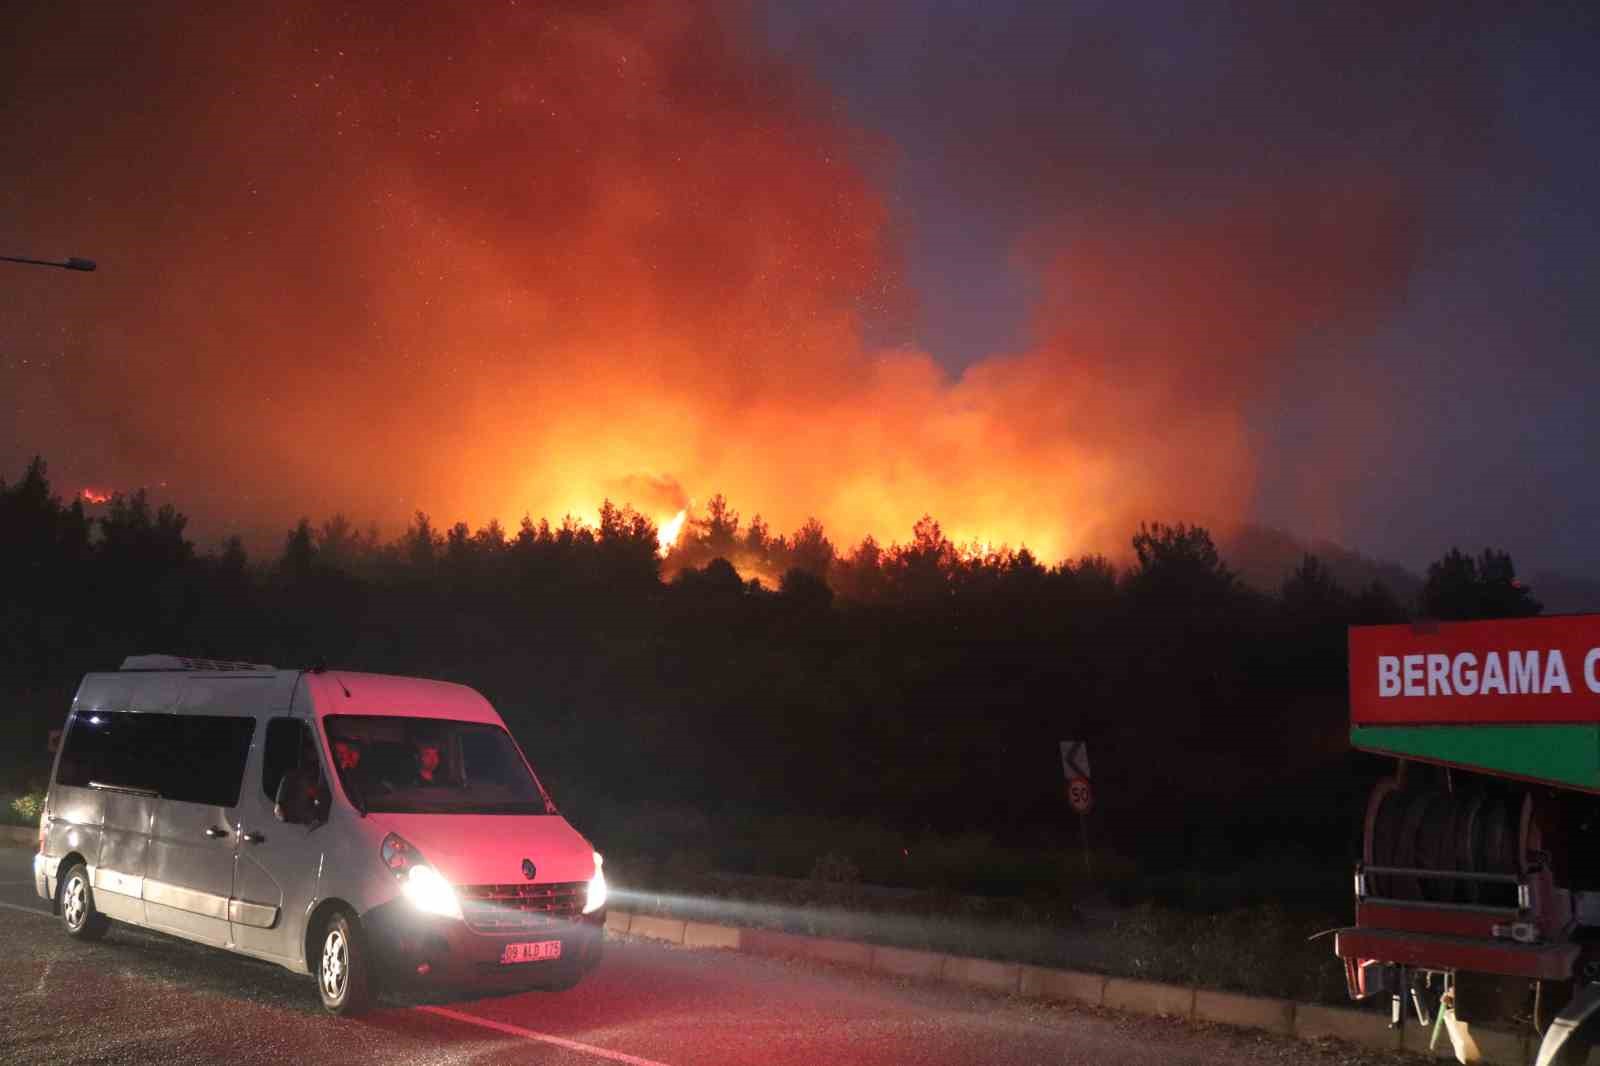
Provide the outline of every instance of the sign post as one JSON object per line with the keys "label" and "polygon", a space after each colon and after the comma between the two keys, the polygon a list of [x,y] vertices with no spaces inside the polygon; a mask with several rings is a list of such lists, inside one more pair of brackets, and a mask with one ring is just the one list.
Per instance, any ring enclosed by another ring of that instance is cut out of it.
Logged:
{"label": "sign post", "polygon": [[1087,826],[1087,816],[1093,805],[1093,789],[1086,741],[1061,741],[1060,748],[1069,804],[1079,817],[1081,843],[1086,874],[1093,875]]}

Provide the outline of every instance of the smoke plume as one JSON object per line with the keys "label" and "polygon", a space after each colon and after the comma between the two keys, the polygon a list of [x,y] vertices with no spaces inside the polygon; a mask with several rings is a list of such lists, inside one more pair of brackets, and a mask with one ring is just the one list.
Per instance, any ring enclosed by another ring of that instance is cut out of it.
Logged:
{"label": "smoke plume", "polygon": [[[749,14],[696,5],[360,4],[197,5],[182,17],[133,5],[56,3],[23,9],[6,48],[4,141],[0,194],[21,245],[100,258],[96,276],[7,278],[22,298],[0,313],[18,415],[4,445],[9,467],[40,450],[61,476],[97,486],[167,483],[200,529],[284,528],[300,515],[346,514],[395,526],[420,508],[445,521],[592,514],[607,495],[661,520],[718,492],[783,532],[817,515],[837,542],[902,538],[926,511],[956,538],[1029,546],[1047,558],[1118,547],[1137,518],[1224,520],[1248,511],[1256,479],[1251,413],[1279,387],[1279,367],[1311,340],[1361,325],[1400,298],[1419,249],[1417,190],[1406,175],[1317,139],[1223,179],[1201,166],[1239,146],[1160,142],[1151,147],[1088,101],[1038,138],[1046,109],[998,122],[989,166],[949,145],[953,167],[1008,199],[999,171],[1028,169],[1019,257],[1041,292],[1026,345],[952,369],[913,345],[869,343],[876,324],[916,318],[886,183],[906,151],[854,120],[797,58],[770,51]],[[937,89],[956,111],[985,104],[980,90]],[[1257,86],[1221,87],[1217,107]],[[1099,71],[1124,51],[1094,48]]]}

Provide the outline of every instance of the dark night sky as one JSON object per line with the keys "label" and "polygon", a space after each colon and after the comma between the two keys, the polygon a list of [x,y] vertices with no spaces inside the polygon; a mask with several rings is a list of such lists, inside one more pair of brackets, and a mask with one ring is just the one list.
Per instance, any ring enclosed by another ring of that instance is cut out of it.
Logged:
{"label": "dark night sky", "polygon": [[824,3],[709,12],[504,4],[397,12],[382,4],[158,5],[141,15],[94,4],[10,4],[0,79],[0,209],[5,254],[95,256],[104,266],[93,276],[8,266],[0,312],[0,471],[43,451],[66,490],[159,485],[194,515],[201,540],[341,510],[393,526],[415,507],[473,521],[590,508],[607,494],[663,517],[720,489],[785,529],[815,512],[841,537],[901,537],[924,510],[961,535],[1034,544],[1048,555],[1113,547],[1137,517],[1259,520],[1419,567],[1451,545],[1508,547],[1523,568],[1600,576],[1600,508],[1587,467],[1600,446],[1588,399],[1600,393],[1596,291],[1596,17],[1585,7],[1442,4],[1305,5]]}

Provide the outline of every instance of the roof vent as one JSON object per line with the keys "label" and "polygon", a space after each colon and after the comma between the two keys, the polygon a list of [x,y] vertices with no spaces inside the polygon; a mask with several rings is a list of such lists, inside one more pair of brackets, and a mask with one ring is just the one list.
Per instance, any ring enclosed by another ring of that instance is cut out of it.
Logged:
{"label": "roof vent", "polygon": [[217,660],[160,654],[127,656],[119,668],[124,671],[204,671],[225,672],[272,671],[277,669],[270,665]]}

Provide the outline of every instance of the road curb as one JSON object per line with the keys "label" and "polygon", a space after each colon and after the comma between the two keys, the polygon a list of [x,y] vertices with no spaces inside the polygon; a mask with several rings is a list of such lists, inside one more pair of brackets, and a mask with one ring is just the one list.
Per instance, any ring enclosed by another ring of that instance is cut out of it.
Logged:
{"label": "road curb", "polygon": [[795,935],[767,929],[750,928],[741,930],[741,950],[753,954],[784,958],[804,955],[804,938]]}
{"label": "road curb", "polygon": [[686,947],[720,948],[741,949],[742,932],[739,928],[692,921],[685,921],[683,942]]}
{"label": "road curb", "polygon": [[1195,990],[1192,988],[1146,981],[1112,977],[1107,980],[1103,1002],[1106,1007],[1134,1013],[1191,1020],[1194,1015]]}
{"label": "road curb", "polygon": [[872,953],[871,970],[896,976],[925,979],[940,979],[946,956],[930,952],[874,945]]}
{"label": "road curb", "polygon": [[1262,1030],[1284,1035],[1294,1035],[1295,1004],[1291,1001],[1222,992],[1206,989],[1197,989],[1195,994],[1194,1015],[1195,1020]]}
{"label": "road curb", "polygon": [[802,952],[806,957],[862,969],[870,969],[873,945],[865,943],[826,938],[807,938],[800,938],[806,942],[801,945]]}
{"label": "road curb", "polygon": [[628,931],[630,935],[677,944],[683,944],[686,924],[684,920],[667,918],[649,915],[633,914],[631,919]]}
{"label": "road curb", "polygon": [[942,980],[1016,994],[1020,988],[1020,965],[984,959],[953,956],[946,956],[941,974]]}
{"label": "road curb", "polygon": [[1375,1012],[1312,1004],[1296,1004],[1294,1015],[1294,1035],[1302,1039],[1315,1039],[1329,1037],[1371,1048],[1383,1050],[1399,1050],[1401,1045],[1401,1032],[1390,1027],[1388,1018]]}
{"label": "road curb", "polygon": [[[809,958],[884,974],[983,988],[1045,1000],[1107,1007],[1134,1014],[1168,1017],[1259,1030],[1310,1041],[1332,1038],[1364,1047],[1426,1055],[1429,1034],[1413,1023],[1402,1031],[1389,1028],[1387,1015],[1373,1011],[1291,1001],[1059,969],[787,933],[774,930],[692,922],[613,910],[607,916],[606,930],[693,947],[731,948],[745,953],[784,958]],[[1525,1066],[1530,1042],[1520,1034],[1497,1030],[1474,1029],[1486,1066]]]}
{"label": "road curb", "polygon": [[1020,980],[1020,991],[1022,995],[1049,1000],[1075,1003],[1099,1007],[1104,1005],[1105,990],[1108,980],[1104,975],[1062,970],[1029,965],[1021,967]]}

